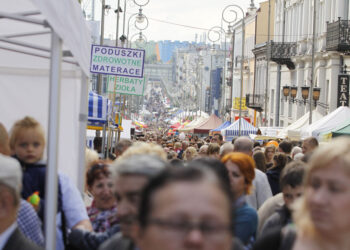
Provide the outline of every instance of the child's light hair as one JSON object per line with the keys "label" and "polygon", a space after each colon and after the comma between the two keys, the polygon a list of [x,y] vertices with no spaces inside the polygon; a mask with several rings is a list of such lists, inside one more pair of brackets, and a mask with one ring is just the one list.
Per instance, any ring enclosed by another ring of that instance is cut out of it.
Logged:
{"label": "child's light hair", "polygon": [[40,123],[32,117],[27,116],[22,119],[17,121],[13,126],[10,132],[10,140],[9,142],[11,150],[14,150],[15,148],[16,141],[18,140],[20,134],[23,130],[30,129],[35,129],[38,133],[44,145],[45,143],[45,139],[44,130]]}

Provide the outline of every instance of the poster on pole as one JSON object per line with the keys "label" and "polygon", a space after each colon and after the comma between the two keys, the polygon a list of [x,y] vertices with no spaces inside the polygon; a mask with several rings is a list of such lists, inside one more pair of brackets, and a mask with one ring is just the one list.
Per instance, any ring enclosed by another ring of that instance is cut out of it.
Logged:
{"label": "poster on pole", "polygon": [[[235,97],[233,100],[233,109],[238,110],[240,109],[240,99],[239,97]],[[241,106],[242,110],[247,110],[246,102],[246,98],[244,96],[242,99]]]}
{"label": "poster on pole", "polygon": [[90,72],[93,73],[112,75],[124,76],[131,77],[143,78],[144,68],[145,50],[126,48],[115,47],[98,45],[92,45],[91,50]]}
{"label": "poster on pole", "polygon": [[126,77],[124,76],[111,76],[111,75],[107,77],[107,91],[111,93],[115,93],[120,94],[134,95],[139,96],[143,96],[145,84],[145,78]]}

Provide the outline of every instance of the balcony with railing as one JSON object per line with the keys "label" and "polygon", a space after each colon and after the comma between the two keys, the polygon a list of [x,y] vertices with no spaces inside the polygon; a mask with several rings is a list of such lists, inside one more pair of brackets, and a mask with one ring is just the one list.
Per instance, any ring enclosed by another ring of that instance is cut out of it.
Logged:
{"label": "balcony with railing", "polygon": [[270,43],[266,43],[255,45],[255,47],[252,51],[255,55],[257,57],[261,55],[266,55],[268,59],[275,62],[279,64],[284,64],[290,69],[295,69],[295,66],[291,59],[291,58],[297,54],[297,43],[293,42],[275,42],[271,41]]}
{"label": "balcony with railing", "polygon": [[295,69],[295,66],[291,59],[291,58],[297,54],[297,44],[292,42],[275,42],[271,41],[269,48],[268,46],[267,54],[269,59],[279,64],[285,64],[290,70]]}
{"label": "balcony with railing", "polygon": [[336,21],[332,23],[327,23],[326,49],[329,51],[337,51],[342,52],[348,54],[350,54],[350,20],[341,20],[339,17],[338,21]]}
{"label": "balcony with railing", "polygon": [[264,95],[260,94],[246,94],[246,106],[255,110],[259,112],[263,111],[264,105]]}

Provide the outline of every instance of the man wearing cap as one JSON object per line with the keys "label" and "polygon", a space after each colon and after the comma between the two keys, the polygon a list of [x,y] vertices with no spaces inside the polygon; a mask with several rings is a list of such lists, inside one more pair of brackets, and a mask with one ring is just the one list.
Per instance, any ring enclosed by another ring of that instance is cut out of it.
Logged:
{"label": "man wearing cap", "polygon": [[5,250],[21,249],[32,250],[38,250],[42,249],[42,248],[29,241],[20,231],[18,228],[16,220],[17,218],[17,212],[19,207],[20,201],[20,195],[22,179],[22,174],[19,162],[14,159],[0,154],[0,249]]}

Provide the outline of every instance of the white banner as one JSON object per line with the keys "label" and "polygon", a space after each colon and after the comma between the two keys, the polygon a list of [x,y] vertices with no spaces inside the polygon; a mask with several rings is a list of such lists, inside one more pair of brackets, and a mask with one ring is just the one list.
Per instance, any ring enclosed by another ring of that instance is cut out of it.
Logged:
{"label": "white banner", "polygon": [[145,78],[126,77],[122,76],[108,76],[107,80],[108,88],[108,92],[113,93],[115,89],[115,93],[132,95],[143,96],[144,89],[145,85]]}
{"label": "white banner", "polygon": [[142,78],[143,74],[144,65],[145,51],[143,50],[127,48],[112,47],[108,46],[92,45],[91,50],[90,72],[95,73],[113,75],[133,77],[137,77]]}

